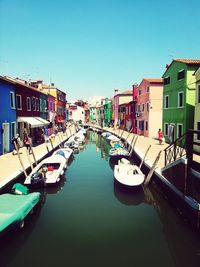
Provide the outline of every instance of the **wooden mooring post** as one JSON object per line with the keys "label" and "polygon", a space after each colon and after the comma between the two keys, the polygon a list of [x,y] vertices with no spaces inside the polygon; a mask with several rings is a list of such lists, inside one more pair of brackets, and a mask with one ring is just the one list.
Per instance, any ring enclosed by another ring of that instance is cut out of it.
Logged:
{"label": "wooden mooring post", "polygon": [[149,172],[145,179],[144,184],[146,186],[147,186],[151,179],[157,164],[160,158],[162,151],[162,149],[158,154]]}
{"label": "wooden mooring post", "polygon": [[26,171],[22,160],[20,155],[18,147],[15,141],[14,140],[14,145],[15,149],[17,152],[18,158],[22,167],[23,171],[25,175],[26,178],[28,176]]}
{"label": "wooden mooring post", "polygon": [[30,155],[27,149],[26,148],[26,152],[28,160],[32,170],[33,170],[33,165],[31,160]]}
{"label": "wooden mooring post", "polygon": [[149,151],[151,147],[151,145],[148,146],[150,147],[148,147],[142,160],[139,167],[141,169],[142,166]]}
{"label": "wooden mooring post", "polygon": [[36,167],[37,166],[37,162],[33,149],[32,144],[31,146],[31,152],[33,156]]}

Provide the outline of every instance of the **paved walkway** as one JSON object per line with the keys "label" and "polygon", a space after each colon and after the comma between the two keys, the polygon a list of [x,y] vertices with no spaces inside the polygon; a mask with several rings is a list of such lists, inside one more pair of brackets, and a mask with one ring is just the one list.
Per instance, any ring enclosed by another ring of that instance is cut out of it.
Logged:
{"label": "paved walkway", "polygon": [[[0,156],[0,188],[1,188],[8,183],[13,180],[18,176],[23,173],[23,170],[17,155],[12,155],[12,152]],[[44,143],[35,147],[33,147],[33,151],[35,155],[36,160],[39,161],[48,154],[47,148],[48,146],[49,151],[53,151],[52,146],[50,142],[46,143]],[[64,141],[71,135],[75,132],[75,128],[74,125],[70,127],[69,127],[66,132],[65,134],[61,133],[58,133],[55,138],[53,145],[54,148],[59,146],[60,143]],[[20,155],[24,165],[25,169],[28,169],[30,166],[26,150],[26,147],[22,147],[21,149],[20,147]],[[33,164],[34,162],[33,155],[29,155]]]}

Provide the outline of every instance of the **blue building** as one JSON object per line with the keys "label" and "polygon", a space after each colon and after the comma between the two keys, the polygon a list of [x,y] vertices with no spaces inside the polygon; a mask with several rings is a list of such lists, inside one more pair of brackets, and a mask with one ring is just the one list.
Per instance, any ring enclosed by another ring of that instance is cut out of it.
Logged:
{"label": "blue building", "polygon": [[15,90],[15,83],[8,79],[1,76],[0,77],[0,155],[10,152],[13,148],[13,146],[11,142],[12,138],[16,135],[16,102],[15,97],[16,99]]}

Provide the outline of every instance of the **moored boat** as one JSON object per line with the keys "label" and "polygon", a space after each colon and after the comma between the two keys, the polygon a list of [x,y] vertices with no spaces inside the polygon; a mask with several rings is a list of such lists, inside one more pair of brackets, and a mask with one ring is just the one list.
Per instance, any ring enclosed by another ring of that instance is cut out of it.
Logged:
{"label": "moored boat", "polygon": [[130,161],[124,158],[120,159],[122,160],[118,160],[118,164],[114,166],[114,176],[117,181],[121,184],[130,187],[136,187],[142,185],[144,181],[145,177],[145,176],[137,165],[134,165],[130,163]]}
{"label": "moored boat", "polygon": [[34,192],[34,193],[18,195],[12,194],[8,194],[8,193],[0,195],[0,234],[4,233],[7,230],[11,227],[15,225],[19,225],[21,229],[24,225],[24,220],[27,215],[31,212],[40,199],[40,193],[38,192]]}
{"label": "moored boat", "polygon": [[58,155],[63,156],[66,160],[67,163],[69,159],[72,155],[73,154],[73,150],[72,149],[67,147],[68,148],[62,148],[55,151],[52,155],[53,156],[54,155]]}
{"label": "moored boat", "polygon": [[64,170],[66,167],[66,159],[63,157],[59,155],[52,155],[52,156],[45,159],[38,164],[27,177],[24,183],[24,184],[29,185],[37,185],[54,184],[60,181],[60,177],[64,174]]}

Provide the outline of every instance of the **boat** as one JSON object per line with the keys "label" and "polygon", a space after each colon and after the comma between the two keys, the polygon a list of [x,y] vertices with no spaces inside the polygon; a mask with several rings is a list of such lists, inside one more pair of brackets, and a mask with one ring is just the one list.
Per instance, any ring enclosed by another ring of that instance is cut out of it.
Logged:
{"label": "boat", "polygon": [[112,135],[110,132],[104,132],[100,135],[103,137],[107,139],[108,137]]}
{"label": "boat", "polygon": [[129,151],[124,148],[119,144],[113,148],[110,149],[109,154],[110,157],[129,157],[130,155]]}
{"label": "boat", "polygon": [[58,155],[63,156],[66,160],[67,163],[69,159],[72,155],[73,154],[73,150],[71,148],[67,147],[68,148],[62,148],[55,151],[52,155],[52,156],[54,155]]}
{"label": "boat", "polygon": [[24,182],[25,185],[37,185],[54,184],[60,181],[60,177],[64,174],[64,170],[66,167],[66,159],[63,157],[59,155],[53,155],[41,161],[32,171],[27,177]]}
{"label": "boat", "polygon": [[40,199],[40,193],[38,192],[32,192],[34,193],[24,194],[12,194],[8,193],[0,195],[0,234],[2,234],[13,226],[18,225],[21,229],[24,225],[24,220],[27,215],[32,212],[33,209]]}
{"label": "boat", "polygon": [[110,135],[106,138],[106,139],[111,142],[118,142],[119,144],[120,140],[117,136],[116,136],[112,134]]}
{"label": "boat", "polygon": [[120,159],[122,160],[118,160],[118,164],[114,166],[114,176],[117,181],[121,184],[130,187],[136,187],[142,185],[144,181],[145,177],[145,176],[137,165],[134,165],[130,163],[130,161],[124,158]]}

